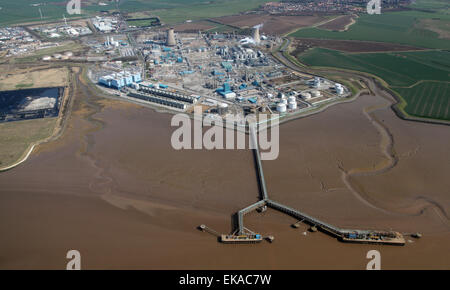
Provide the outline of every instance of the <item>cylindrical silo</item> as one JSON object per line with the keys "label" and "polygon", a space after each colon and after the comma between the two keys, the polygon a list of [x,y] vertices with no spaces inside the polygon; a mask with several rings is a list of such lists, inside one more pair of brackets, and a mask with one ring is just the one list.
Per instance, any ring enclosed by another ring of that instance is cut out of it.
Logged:
{"label": "cylindrical silo", "polygon": [[297,103],[296,101],[292,101],[290,102],[289,103],[289,109],[293,110],[297,109]]}
{"label": "cylindrical silo", "polygon": [[277,105],[277,111],[281,113],[286,112],[286,105],[287,104],[279,103]]}

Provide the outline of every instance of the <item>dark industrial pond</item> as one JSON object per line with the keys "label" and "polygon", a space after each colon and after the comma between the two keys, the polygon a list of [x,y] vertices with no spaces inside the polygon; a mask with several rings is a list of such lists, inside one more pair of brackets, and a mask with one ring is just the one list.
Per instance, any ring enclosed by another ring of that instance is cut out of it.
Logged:
{"label": "dark industrial pond", "polygon": [[61,102],[60,96],[62,96],[64,91],[64,87],[55,87],[51,88],[42,88],[26,89],[10,91],[0,91],[0,122],[20,121],[20,120],[41,118],[56,117],[59,113]]}

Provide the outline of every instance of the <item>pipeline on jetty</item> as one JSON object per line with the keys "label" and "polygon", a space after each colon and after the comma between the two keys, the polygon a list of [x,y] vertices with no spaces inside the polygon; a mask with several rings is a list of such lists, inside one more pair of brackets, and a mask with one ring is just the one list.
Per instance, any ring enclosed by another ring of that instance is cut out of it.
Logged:
{"label": "pipeline on jetty", "polygon": [[[270,199],[267,190],[261,161],[259,148],[257,140],[257,134],[256,125],[250,124],[249,126],[250,142],[253,142],[253,151],[258,174],[258,178],[261,200],[241,210],[237,214],[237,232],[230,235],[220,235],[220,241],[224,243],[257,243],[263,241],[263,236],[250,230],[244,226],[244,216],[251,212],[259,209],[264,210],[268,207],[291,216],[299,220],[296,224],[297,225],[301,222],[308,223],[311,227],[311,231],[315,231],[319,230],[337,238],[344,242],[367,243],[401,245],[405,245],[405,240],[402,234],[398,232],[390,231],[357,230],[355,229],[342,229],[313,217],[297,210]],[[274,239],[273,235],[265,238],[271,243]],[[203,230],[208,228],[202,224]]]}

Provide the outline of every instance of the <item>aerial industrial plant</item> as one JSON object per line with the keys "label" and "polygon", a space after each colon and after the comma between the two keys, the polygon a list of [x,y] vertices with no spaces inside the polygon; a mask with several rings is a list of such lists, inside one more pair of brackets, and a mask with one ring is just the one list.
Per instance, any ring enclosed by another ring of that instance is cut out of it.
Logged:
{"label": "aerial industrial plant", "polygon": [[[349,97],[352,93],[344,85],[316,76],[294,72],[274,59],[271,53],[271,48],[280,44],[281,40],[276,37],[261,35],[259,26],[254,26],[251,36],[239,35],[232,33],[221,34],[217,33],[175,33],[174,28],[138,34],[133,49],[133,54],[140,55],[143,61],[132,71],[127,68],[119,68],[114,71],[106,69],[107,62],[100,71],[95,67],[91,73],[93,80],[103,87],[116,89],[118,95],[126,99],[135,98],[140,102],[177,111],[192,111],[194,105],[201,104],[204,115],[226,115],[230,113],[245,115],[249,113],[268,114],[277,113],[283,116],[290,116],[307,112],[325,104]],[[112,38],[106,37],[105,46],[109,46]]]}
{"label": "aerial industrial plant", "polygon": [[[379,1],[291,0],[175,0],[85,0],[57,1],[0,0],[0,236],[0,269],[57,269],[66,268],[101,269],[351,269],[380,268],[375,253],[383,254],[382,269],[448,269],[450,265],[449,177],[450,69],[448,0],[383,0]],[[70,256],[77,252],[82,257],[77,266]]]}

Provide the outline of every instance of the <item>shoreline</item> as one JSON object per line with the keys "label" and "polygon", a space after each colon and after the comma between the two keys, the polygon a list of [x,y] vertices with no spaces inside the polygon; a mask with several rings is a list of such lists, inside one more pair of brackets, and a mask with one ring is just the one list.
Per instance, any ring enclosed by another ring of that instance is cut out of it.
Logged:
{"label": "shoreline", "polygon": [[30,144],[27,149],[15,163],[0,168],[0,173],[8,171],[13,169],[20,165],[28,160],[36,147],[42,144],[50,142],[55,140],[62,136],[65,130],[70,114],[74,100],[73,96],[75,88],[72,82],[73,76],[78,77],[79,72],[74,72],[72,68],[78,68],[80,71],[80,67],[76,66],[74,67],[69,67],[69,79],[68,84],[62,87],[64,88],[63,99],[61,103],[61,107],[54,127],[51,135],[46,138],[37,141]]}

